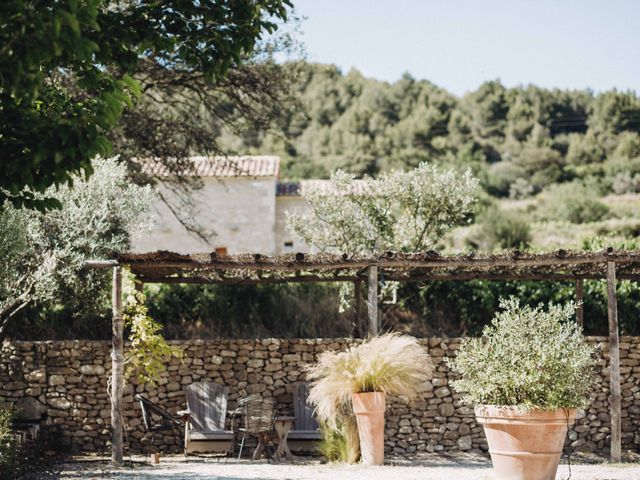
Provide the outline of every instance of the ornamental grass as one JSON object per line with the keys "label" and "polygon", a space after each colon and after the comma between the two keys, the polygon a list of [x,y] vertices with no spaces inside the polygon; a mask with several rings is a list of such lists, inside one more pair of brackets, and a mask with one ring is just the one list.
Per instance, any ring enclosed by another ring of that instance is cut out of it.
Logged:
{"label": "ornamental grass", "polygon": [[418,395],[421,386],[432,377],[433,368],[426,349],[419,344],[415,337],[390,333],[375,337],[343,352],[328,351],[321,354],[316,364],[308,368],[307,377],[311,382],[309,400],[315,406],[318,419],[332,429],[336,429],[339,422],[344,423],[344,411],[351,411],[351,397],[352,393],[371,392],[384,392],[389,395],[400,396],[412,399]]}

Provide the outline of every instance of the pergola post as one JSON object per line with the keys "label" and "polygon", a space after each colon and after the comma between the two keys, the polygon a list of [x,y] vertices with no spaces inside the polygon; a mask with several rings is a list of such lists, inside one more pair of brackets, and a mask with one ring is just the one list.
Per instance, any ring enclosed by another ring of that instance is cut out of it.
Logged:
{"label": "pergola post", "polygon": [[615,262],[607,262],[607,286],[608,308],[609,338],[610,362],[610,388],[611,430],[611,446],[610,457],[612,462],[619,462],[621,459],[621,396],[620,373],[619,342],[616,289],[616,269]]}
{"label": "pergola post", "polygon": [[378,312],[378,267],[373,265],[369,267],[368,274],[368,298],[367,305],[369,324],[368,333],[371,338],[379,333]]}
{"label": "pergola post", "polygon": [[122,272],[120,266],[115,266],[113,270],[112,293],[112,347],[111,406],[112,448],[112,463],[118,465],[123,464],[123,418],[122,414],[123,382],[124,361],[123,356],[123,328],[122,305]]}
{"label": "pergola post", "polygon": [[584,328],[584,310],[583,295],[584,297],[583,290],[583,279],[579,278],[581,279],[576,279],[576,285],[575,283],[576,293],[576,320],[578,325],[582,328]]}
{"label": "pergola post", "polygon": [[362,334],[360,322],[361,298],[362,292],[362,281],[357,279],[354,283],[354,293],[352,319],[352,337],[356,338],[360,338]]}

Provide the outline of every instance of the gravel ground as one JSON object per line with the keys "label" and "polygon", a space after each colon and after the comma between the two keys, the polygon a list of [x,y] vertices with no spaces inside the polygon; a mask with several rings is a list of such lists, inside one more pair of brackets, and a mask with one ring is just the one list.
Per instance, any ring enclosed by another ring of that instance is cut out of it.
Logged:
{"label": "gravel ground", "polygon": [[[66,480],[107,478],[121,480],[165,480],[169,478],[187,480],[333,480],[341,479],[356,480],[489,480],[493,478],[490,461],[486,457],[469,455],[443,456],[432,455],[413,459],[388,459],[389,465],[378,467],[366,467],[359,465],[322,464],[316,459],[298,459],[292,463],[273,463],[244,461],[240,462],[197,458],[185,463],[182,456],[163,457],[159,465],[150,465],[141,457],[135,457],[128,467],[113,469],[105,459],[80,459],[60,465],[57,478]],[[571,480],[640,480],[640,464],[636,462],[613,464],[602,462],[588,464],[583,462],[595,459],[576,459],[579,463],[571,466]],[[557,480],[569,479],[569,467],[564,462],[559,468]]]}

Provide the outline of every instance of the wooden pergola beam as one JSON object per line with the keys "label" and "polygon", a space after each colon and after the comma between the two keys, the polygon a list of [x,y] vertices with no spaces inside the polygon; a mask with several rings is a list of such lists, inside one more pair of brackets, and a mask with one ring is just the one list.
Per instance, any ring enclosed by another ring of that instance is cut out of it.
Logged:
{"label": "wooden pergola beam", "polygon": [[171,277],[167,277],[148,275],[138,275],[135,277],[144,283],[188,284],[206,284],[229,285],[254,285],[277,284],[295,283],[332,282],[353,282],[357,281],[357,277],[353,275],[347,276],[329,276],[325,277],[317,276],[294,276],[282,278],[267,277],[265,278],[236,278],[214,279],[203,277],[187,277],[183,276]]}
{"label": "wooden pergola beam", "polygon": [[499,255],[486,257],[425,255],[420,254],[412,255],[390,253],[377,256],[350,259],[344,256],[332,255],[317,259],[314,255],[305,256],[302,253],[298,260],[287,257],[272,257],[256,255],[251,260],[245,255],[241,255],[205,260],[190,259],[178,260],[147,259],[142,255],[130,254],[122,255],[121,262],[130,265],[134,270],[147,268],[166,269],[194,269],[203,268],[219,270],[247,270],[251,271],[266,270],[282,271],[299,270],[329,270],[367,268],[373,265],[387,269],[436,268],[456,268],[491,267],[558,266],[594,264],[601,264],[613,261],[619,264],[630,263],[640,263],[640,253],[604,253],[540,255]]}
{"label": "wooden pergola beam", "polygon": [[[222,279],[218,279],[205,276],[160,275],[155,273],[146,273],[137,269],[133,269],[136,278],[145,283],[192,284],[248,285],[298,283],[331,282],[354,282],[358,280],[358,275],[308,275],[277,277],[247,278],[236,278],[230,277]],[[499,281],[572,281],[581,282],[585,280],[606,280],[606,272],[601,275],[589,274],[562,274],[558,273],[540,274],[496,273],[477,272],[469,273],[427,273],[416,275],[405,275],[390,271],[385,271],[385,278],[390,281],[410,282],[431,281],[469,281],[476,280]],[[640,274],[628,274],[622,273],[616,276],[618,280],[640,280]]]}

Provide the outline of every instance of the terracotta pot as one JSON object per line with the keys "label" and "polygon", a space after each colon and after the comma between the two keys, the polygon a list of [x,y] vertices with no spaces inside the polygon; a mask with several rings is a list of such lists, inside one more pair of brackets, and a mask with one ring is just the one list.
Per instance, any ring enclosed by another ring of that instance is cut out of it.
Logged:
{"label": "terracotta pot", "polygon": [[554,411],[536,410],[526,411],[517,407],[485,405],[480,405],[475,408],[476,420],[483,425],[497,480],[554,480],[555,478],[568,428],[575,420],[575,410],[559,409]]}
{"label": "terracotta pot", "polygon": [[384,462],[384,428],[385,396],[385,392],[352,393],[352,398],[353,410],[357,420],[359,438],[362,462],[366,465],[382,465]]}

